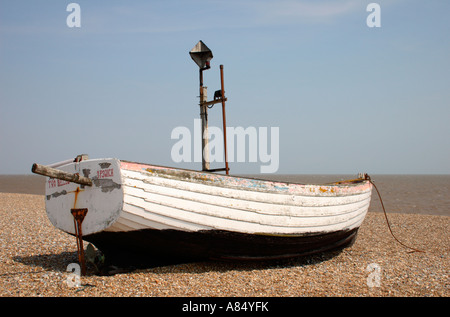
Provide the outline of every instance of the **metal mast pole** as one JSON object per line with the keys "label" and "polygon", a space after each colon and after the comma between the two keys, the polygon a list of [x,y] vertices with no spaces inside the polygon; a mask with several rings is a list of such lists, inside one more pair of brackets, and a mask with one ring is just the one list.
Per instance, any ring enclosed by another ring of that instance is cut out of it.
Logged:
{"label": "metal mast pole", "polygon": [[203,70],[201,67],[200,72],[200,112],[202,127],[202,170],[205,171],[209,170],[210,166],[209,155],[209,147],[208,143],[209,139],[208,132],[208,112],[207,114],[208,107],[204,104],[207,100],[207,87],[203,86]]}
{"label": "metal mast pole", "polygon": [[225,97],[224,82],[223,69],[223,65],[220,65],[221,85],[221,93],[222,107],[223,127],[224,145],[225,165],[225,170],[227,175],[229,175],[228,159],[227,152],[227,144],[226,127],[225,106]]}

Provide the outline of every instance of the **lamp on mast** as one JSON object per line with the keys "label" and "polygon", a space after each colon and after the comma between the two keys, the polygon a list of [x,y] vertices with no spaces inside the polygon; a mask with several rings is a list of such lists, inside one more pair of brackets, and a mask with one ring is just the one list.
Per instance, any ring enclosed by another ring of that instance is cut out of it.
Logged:
{"label": "lamp on mast", "polygon": [[[217,93],[218,98],[208,102],[207,99],[207,87],[203,87],[203,71],[211,68],[210,66],[210,62],[213,57],[212,51],[200,40],[191,50],[189,53],[191,57],[199,67],[200,95],[200,113],[202,125],[202,170],[211,172],[220,171],[225,171],[228,176],[229,171],[227,155],[226,134],[225,103],[226,99],[225,96],[223,74],[223,65],[220,65],[221,79],[221,88],[220,93]],[[225,168],[214,169],[210,169],[208,137],[208,108],[219,102],[223,103],[222,104],[223,128],[224,140]]]}

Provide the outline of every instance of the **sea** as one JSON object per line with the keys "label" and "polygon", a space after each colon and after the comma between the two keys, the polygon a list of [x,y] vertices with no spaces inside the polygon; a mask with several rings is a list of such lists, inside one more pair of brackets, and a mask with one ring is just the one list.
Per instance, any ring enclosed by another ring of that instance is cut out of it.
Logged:
{"label": "sea", "polygon": [[[402,213],[450,216],[450,175],[371,175],[372,180],[378,189],[387,212],[390,213]],[[17,193],[39,195],[45,195],[45,177],[37,175],[0,175],[0,192],[9,193]],[[262,174],[260,175],[239,175],[241,176],[271,180],[283,182],[307,184],[326,184],[332,182],[348,179],[353,179],[356,175],[309,175],[291,174],[287,175],[275,174]],[[382,212],[381,204],[375,189],[372,191],[372,200],[369,208],[369,212]]]}

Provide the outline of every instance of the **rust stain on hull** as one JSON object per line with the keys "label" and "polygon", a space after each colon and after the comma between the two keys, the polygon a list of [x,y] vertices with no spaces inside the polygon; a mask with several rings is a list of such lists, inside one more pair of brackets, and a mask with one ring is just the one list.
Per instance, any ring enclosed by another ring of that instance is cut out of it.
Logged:
{"label": "rust stain on hull", "polygon": [[78,188],[74,191],[75,196],[74,200],[74,204],[73,208],[75,209],[76,207],[78,196],[79,193],[81,192],[80,187],[76,187]]}

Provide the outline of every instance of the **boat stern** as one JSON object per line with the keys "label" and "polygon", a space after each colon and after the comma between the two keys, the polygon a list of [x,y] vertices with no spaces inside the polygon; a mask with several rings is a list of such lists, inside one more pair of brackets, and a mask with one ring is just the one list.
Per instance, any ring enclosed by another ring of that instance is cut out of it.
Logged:
{"label": "boat stern", "polygon": [[123,195],[122,180],[120,168],[120,161],[116,159],[93,159],[91,160],[82,160],[78,162],[71,162],[57,167],[61,171],[88,178],[92,181],[92,185],[81,185],[76,183],[54,178],[47,177],[45,185],[46,197],[45,195],[46,211],[49,219],[52,224],[59,229],[71,234],[75,234],[74,216],[71,211],[84,209],[86,213],[81,226],[83,235],[87,235],[105,230],[113,224],[119,217],[123,207]]}

